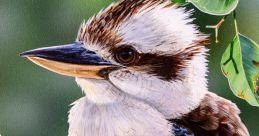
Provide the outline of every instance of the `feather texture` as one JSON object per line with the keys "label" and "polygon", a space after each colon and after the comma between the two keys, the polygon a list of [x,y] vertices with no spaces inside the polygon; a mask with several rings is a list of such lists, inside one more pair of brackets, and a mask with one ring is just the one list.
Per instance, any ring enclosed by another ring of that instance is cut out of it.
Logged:
{"label": "feather texture", "polygon": [[184,125],[185,126],[190,129],[194,132],[196,136],[249,136],[247,129],[242,122],[239,116],[240,112],[236,105],[233,103],[212,93],[208,93],[205,97],[198,108],[197,108],[180,119],[172,119],[171,122]]}

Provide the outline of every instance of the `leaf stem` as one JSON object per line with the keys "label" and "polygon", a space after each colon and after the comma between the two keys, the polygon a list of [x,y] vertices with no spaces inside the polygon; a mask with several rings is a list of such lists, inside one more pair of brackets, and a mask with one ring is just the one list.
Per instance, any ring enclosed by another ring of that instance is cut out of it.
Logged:
{"label": "leaf stem", "polygon": [[236,34],[238,37],[239,34],[237,22],[236,17],[236,11],[234,10],[233,12],[234,22]]}

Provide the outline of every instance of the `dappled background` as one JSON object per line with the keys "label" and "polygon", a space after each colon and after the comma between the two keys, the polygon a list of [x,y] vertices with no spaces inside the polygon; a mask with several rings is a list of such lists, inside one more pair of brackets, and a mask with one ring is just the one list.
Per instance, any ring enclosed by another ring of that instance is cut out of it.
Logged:
{"label": "dappled background", "polygon": [[[70,43],[74,41],[79,25],[83,19],[87,19],[113,1],[111,0],[0,0],[0,135],[5,136],[63,136],[67,135],[68,124],[67,123],[67,116],[72,102],[83,96],[82,92],[77,86],[73,79],[55,74],[39,67],[33,64],[27,60],[18,56],[20,52],[35,48],[60,44]],[[210,49],[209,64],[209,88],[221,96],[230,99],[238,105],[242,112],[241,117],[249,129],[251,136],[259,136],[259,108],[252,107],[245,102],[235,97],[229,89],[227,81],[220,71],[220,59],[227,45],[232,39],[234,35],[234,28],[232,16],[228,16],[227,21],[221,29],[219,37],[220,43],[208,45]],[[240,32],[248,36],[259,43],[259,0],[241,0],[237,10],[238,21]],[[194,15],[197,18],[195,23],[199,24],[201,31],[208,33],[213,33],[213,31],[204,29],[204,26],[208,24],[216,24],[220,17],[213,17],[195,10]],[[190,4],[187,8],[193,8]],[[212,34],[212,42],[214,41]]]}

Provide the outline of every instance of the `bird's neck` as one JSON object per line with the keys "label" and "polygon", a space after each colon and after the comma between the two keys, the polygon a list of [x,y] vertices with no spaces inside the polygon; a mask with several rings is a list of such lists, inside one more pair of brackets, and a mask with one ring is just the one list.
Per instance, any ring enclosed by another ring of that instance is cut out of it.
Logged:
{"label": "bird's neck", "polygon": [[110,136],[115,136],[113,135],[122,136],[128,135],[141,136],[156,136],[160,135],[165,136],[172,136],[171,130],[172,130],[171,126],[167,119],[159,112],[156,109],[149,105],[136,99],[129,97],[125,97],[125,94],[122,93],[115,87],[107,81],[98,80],[100,81],[95,80],[77,79],[77,82],[81,87],[86,94],[86,96],[78,100],[74,103],[72,108],[69,114],[69,136],[79,135],[82,136],[94,135],[103,136],[101,135]]}

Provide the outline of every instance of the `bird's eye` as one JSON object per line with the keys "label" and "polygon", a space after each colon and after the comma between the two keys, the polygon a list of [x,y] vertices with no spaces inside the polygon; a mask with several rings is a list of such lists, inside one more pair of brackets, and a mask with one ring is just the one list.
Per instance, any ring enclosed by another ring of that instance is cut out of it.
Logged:
{"label": "bird's eye", "polygon": [[137,51],[131,47],[129,46],[126,46],[122,47],[118,47],[120,48],[116,49],[115,56],[116,61],[124,65],[131,65],[135,63],[137,63],[135,62],[139,59],[139,55]]}

